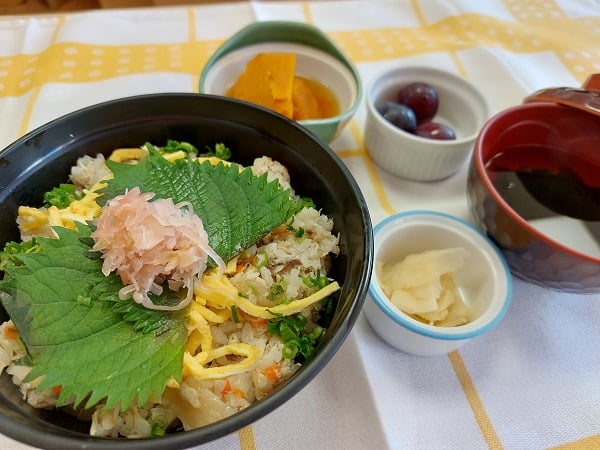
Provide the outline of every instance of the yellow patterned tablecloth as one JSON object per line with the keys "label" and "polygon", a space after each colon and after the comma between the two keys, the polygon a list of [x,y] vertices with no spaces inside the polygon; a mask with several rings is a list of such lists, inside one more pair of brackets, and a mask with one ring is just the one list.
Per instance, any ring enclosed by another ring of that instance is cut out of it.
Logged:
{"label": "yellow patterned tablecloth", "polygon": [[[119,97],[154,92],[196,92],[199,73],[211,53],[229,36],[252,21],[279,19],[313,23],[329,35],[357,65],[365,87],[381,70],[398,65],[429,65],[457,73],[478,85],[486,94],[494,112],[516,104],[536,89],[552,86],[579,86],[590,73],[600,72],[600,3],[596,0],[412,0],[326,1],[255,1],[168,8],[115,10],[56,15],[0,18],[0,148],[43,123],[84,106]],[[422,358],[405,355],[382,343],[362,316],[341,350],[317,378],[283,407],[238,433],[197,448],[208,449],[383,449],[387,448],[480,449],[600,448],[600,296],[564,295],[514,280],[514,300],[504,321],[491,332],[445,357]],[[353,173],[366,197],[374,224],[393,213],[418,207],[438,210],[469,219],[465,193],[466,167],[448,180],[432,183],[414,183],[390,176],[372,163],[363,146],[364,101],[351,124],[332,146]],[[0,449],[25,449],[29,447],[0,436]]]}

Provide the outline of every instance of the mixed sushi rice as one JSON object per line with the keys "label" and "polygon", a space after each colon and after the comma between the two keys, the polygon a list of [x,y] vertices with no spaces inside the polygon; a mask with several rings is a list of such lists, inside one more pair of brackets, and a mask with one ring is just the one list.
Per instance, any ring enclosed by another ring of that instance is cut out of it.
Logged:
{"label": "mixed sushi rice", "polygon": [[[320,324],[327,311],[330,295],[338,286],[326,277],[333,257],[339,253],[339,237],[333,233],[334,222],[313,205],[307,204],[291,220],[278,226],[259,241],[230,260],[211,268],[201,264],[193,266],[200,271],[188,290],[192,294],[186,310],[188,336],[185,349],[181,381],[169,380],[160,398],[151,398],[146,404],[106,408],[102,401],[87,409],[77,405],[59,405],[62,409],[90,422],[90,434],[94,436],[139,438],[201,427],[232,415],[268,395],[293,375],[310,355],[298,353],[298,347],[286,345],[285,334],[277,330],[277,320],[287,316],[314,346],[325,331]],[[103,155],[81,157],[71,171],[70,180],[78,196],[67,207],[49,206],[37,208],[26,205],[20,206],[17,221],[22,241],[26,242],[39,237],[56,237],[55,227],[75,228],[77,222],[97,223],[103,209],[97,202],[99,187],[111,175]],[[25,379],[31,368],[26,357],[26,350],[12,320],[0,324],[0,369],[10,375],[26,401],[35,408],[54,409],[61,388],[37,391],[40,379],[30,380]],[[268,181],[277,180],[281,188],[286,189],[294,196],[293,183],[285,166],[265,156],[256,159],[251,168],[256,176],[267,174]],[[108,159],[134,164],[146,155],[146,148],[136,149],[117,149]],[[237,307],[225,307],[233,298],[244,303]],[[169,160],[187,156],[176,153],[163,154]],[[209,157],[213,164],[220,163],[213,157]]]}

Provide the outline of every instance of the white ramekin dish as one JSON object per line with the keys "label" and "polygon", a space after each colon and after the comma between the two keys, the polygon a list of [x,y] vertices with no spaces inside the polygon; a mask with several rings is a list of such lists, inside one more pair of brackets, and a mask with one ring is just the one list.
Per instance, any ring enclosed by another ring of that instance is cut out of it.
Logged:
{"label": "white ramekin dish", "polygon": [[[481,127],[490,115],[488,104],[482,93],[472,84],[460,76],[444,71],[427,67],[397,67],[382,73],[370,83],[366,95],[367,115],[365,129],[365,145],[367,151],[376,164],[392,174],[408,179],[419,181],[432,181],[449,177],[459,170],[472,153],[474,142]],[[402,130],[389,122],[378,112],[377,108],[388,101],[395,101],[397,94],[401,88],[413,82],[426,82],[438,91],[439,108],[434,120],[450,126],[456,134],[456,140],[437,140],[425,138]]]}
{"label": "white ramekin dish", "polygon": [[470,252],[465,264],[454,275],[458,289],[473,318],[466,324],[453,327],[444,327],[426,324],[401,311],[388,298],[380,285],[376,271],[372,275],[364,311],[367,320],[381,338],[394,347],[407,353],[424,356],[445,354],[457,349],[471,339],[489,331],[502,320],[510,304],[512,292],[512,279],[507,264],[494,244],[471,224],[453,216],[433,211],[411,211],[391,216],[374,227],[374,267],[379,260],[389,263],[403,260],[407,255],[425,251],[461,247]]}

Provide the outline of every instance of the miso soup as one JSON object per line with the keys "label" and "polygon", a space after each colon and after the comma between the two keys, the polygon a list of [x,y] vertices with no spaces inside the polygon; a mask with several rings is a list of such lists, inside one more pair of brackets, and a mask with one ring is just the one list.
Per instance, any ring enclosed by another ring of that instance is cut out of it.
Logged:
{"label": "miso soup", "polygon": [[542,146],[521,146],[507,149],[493,157],[486,165],[489,176],[496,189],[513,210],[534,227],[550,238],[575,250],[593,257],[600,258],[600,166],[595,162],[577,157],[560,149]]}

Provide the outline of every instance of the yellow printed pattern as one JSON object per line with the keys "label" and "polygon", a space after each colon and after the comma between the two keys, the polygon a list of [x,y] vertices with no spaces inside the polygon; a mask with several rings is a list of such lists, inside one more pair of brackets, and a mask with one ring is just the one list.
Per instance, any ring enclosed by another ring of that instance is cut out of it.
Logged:
{"label": "yellow printed pattern", "polygon": [[[512,11],[520,21],[508,22],[477,14],[465,14],[451,17],[433,24],[410,28],[385,28],[369,30],[330,32],[330,36],[355,63],[376,61],[433,52],[456,52],[481,45],[494,46],[516,53],[554,52],[576,79],[583,81],[589,73],[600,71],[600,17],[569,19],[557,8],[547,8],[552,2],[530,2],[533,9],[522,12],[522,6],[514,6]],[[156,72],[171,72],[198,75],[206,61],[222,42],[217,40],[161,44],[116,46],[74,43],[55,43],[40,53],[0,57],[0,96],[18,96],[46,83],[77,82],[92,82],[126,75]],[[598,42],[594,48],[586,48],[588,42]],[[44,73],[39,73],[36,67],[44,67]],[[514,2],[506,1],[509,8]]]}
{"label": "yellow printed pattern", "polygon": [[[125,75],[165,71],[169,72],[198,74],[205,62],[218,46],[219,42],[195,42],[191,43],[151,45],[104,46],[75,43],[56,43],[38,55],[22,55],[0,58],[0,96],[17,96],[45,83],[68,82],[91,82]],[[36,71],[36,66],[43,66],[46,71],[42,74]]]}
{"label": "yellow printed pattern", "polygon": [[[330,36],[349,56],[354,62],[365,62],[437,52],[456,52],[481,45],[495,46],[514,53],[554,52],[561,61],[577,79],[585,78],[585,74],[600,70],[600,18],[570,19],[562,17],[555,17],[532,21],[509,23],[482,15],[466,14],[449,18],[432,25],[415,28],[392,28],[361,31],[358,37],[358,33],[346,32],[335,33]],[[597,47],[585,49],[585,43],[598,42]],[[564,35],[569,36],[568,40],[562,39]],[[557,36],[556,30],[562,30]]]}

